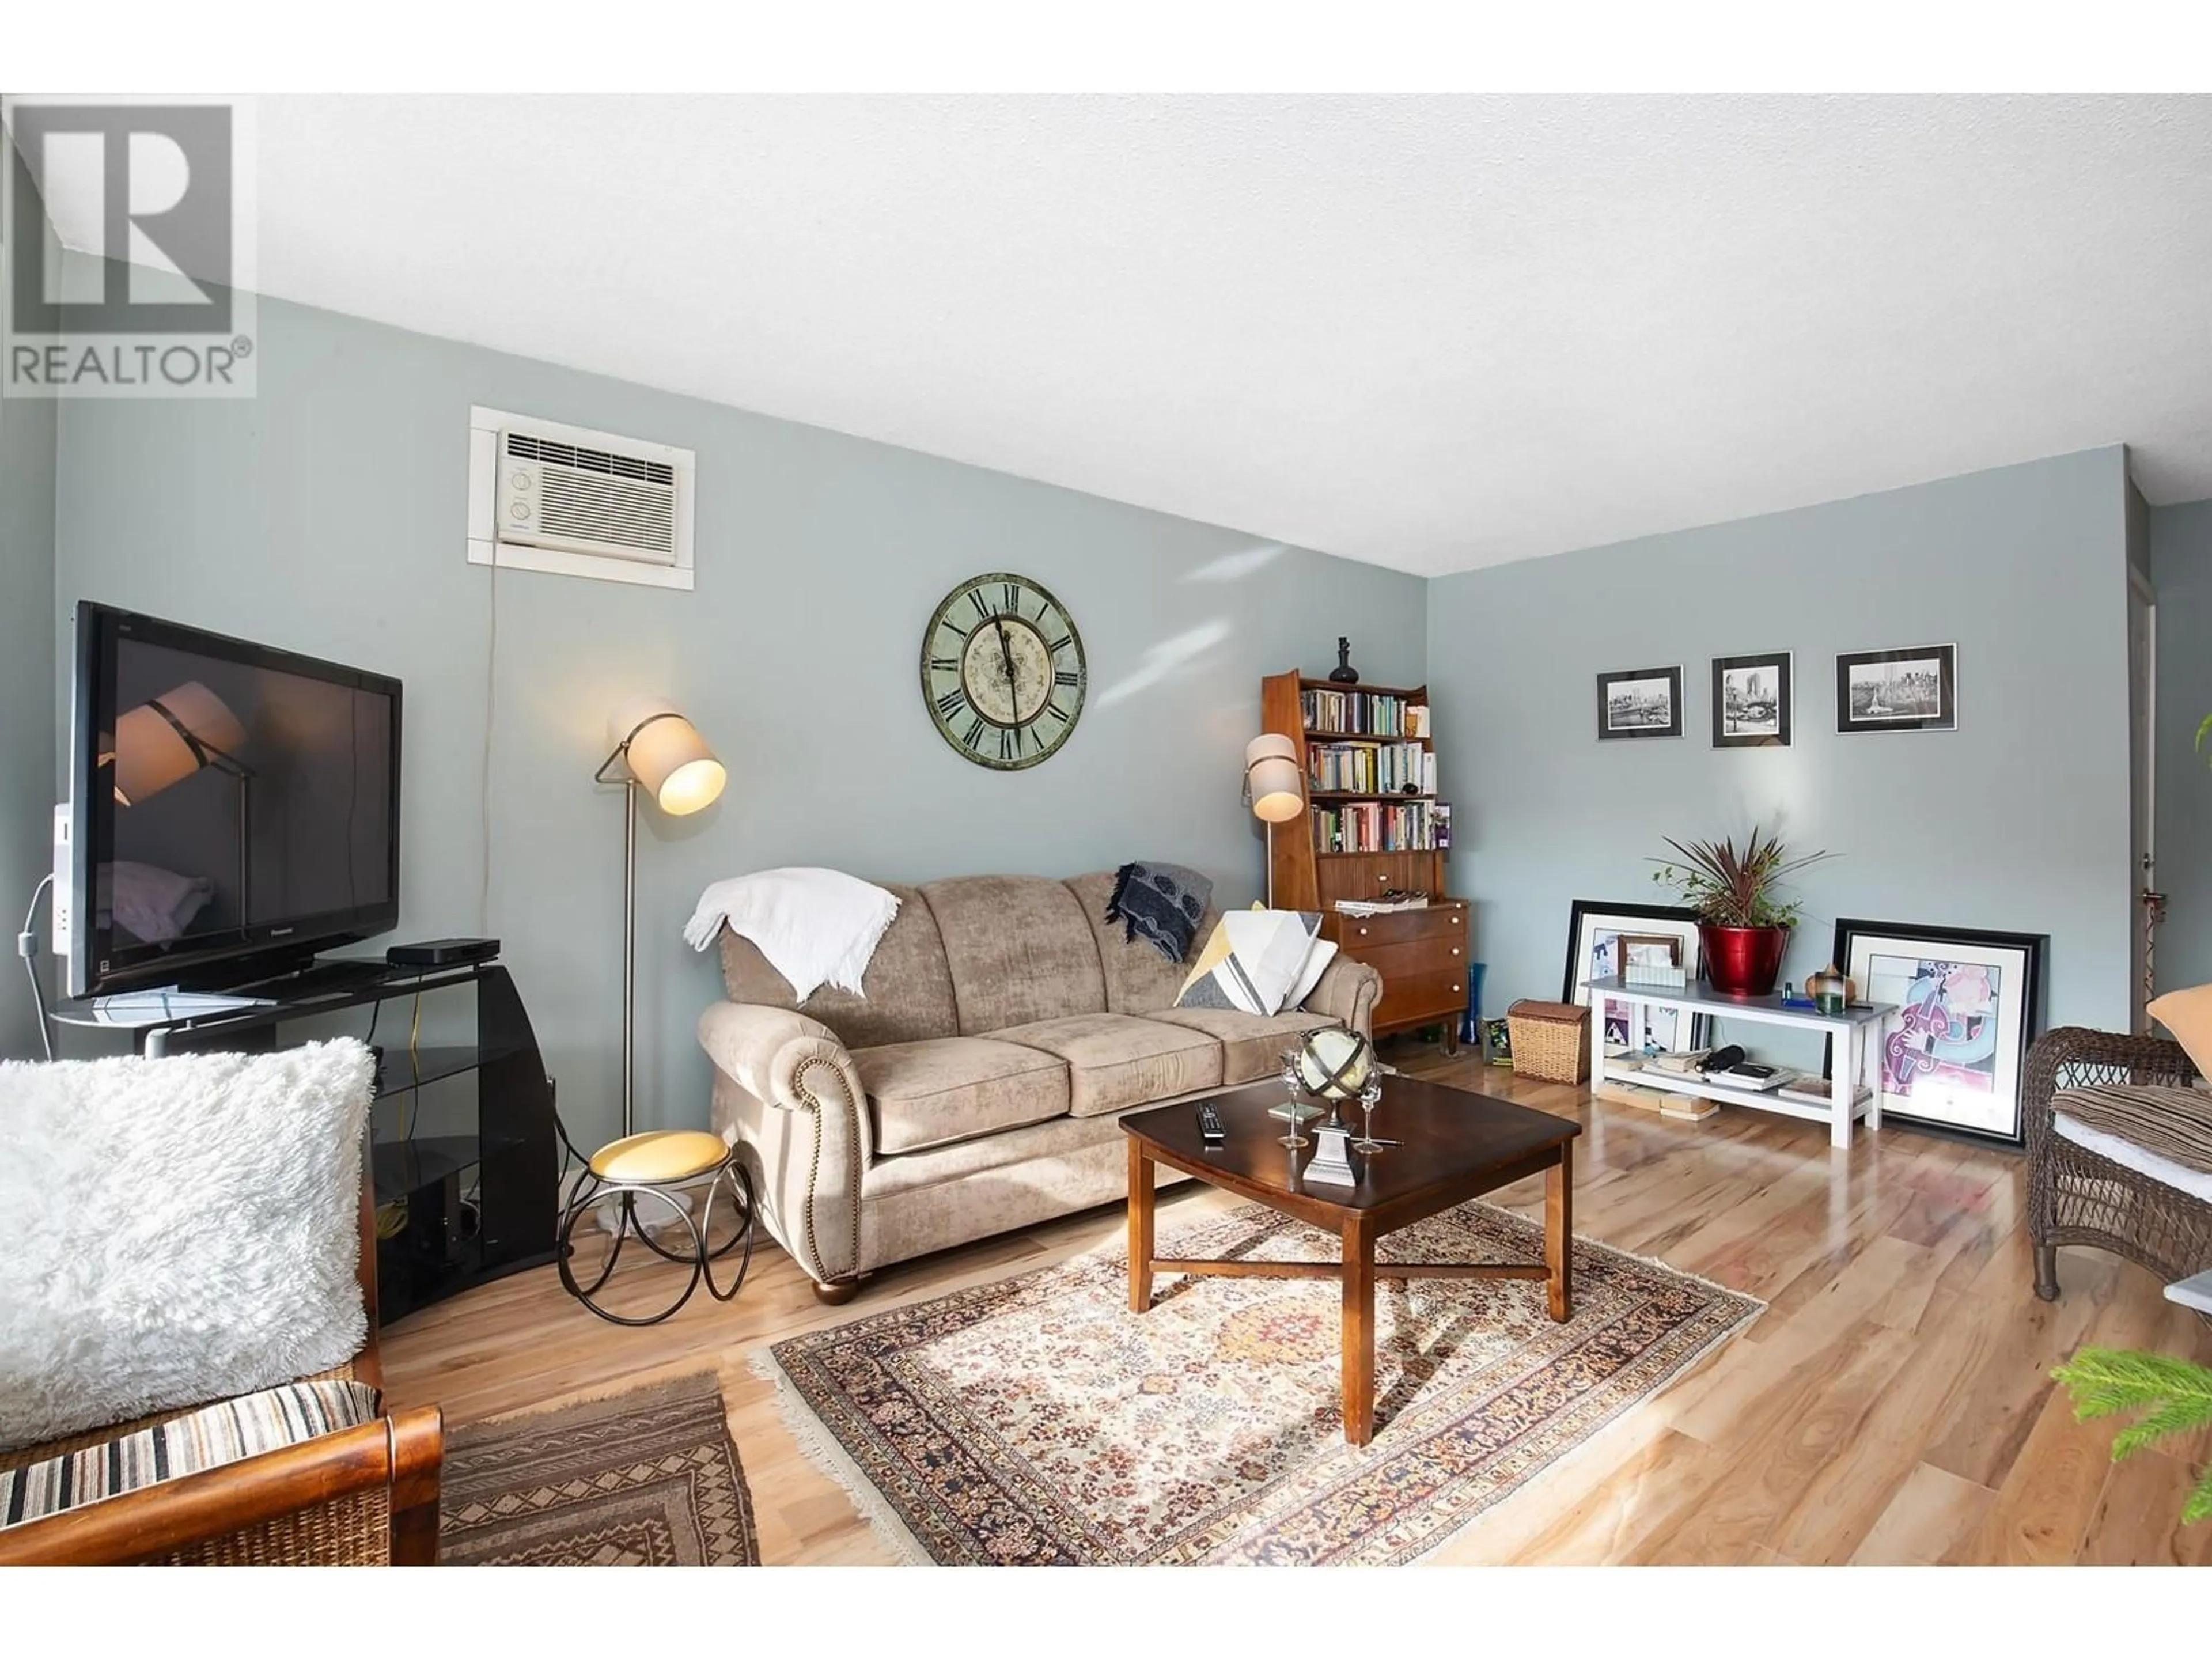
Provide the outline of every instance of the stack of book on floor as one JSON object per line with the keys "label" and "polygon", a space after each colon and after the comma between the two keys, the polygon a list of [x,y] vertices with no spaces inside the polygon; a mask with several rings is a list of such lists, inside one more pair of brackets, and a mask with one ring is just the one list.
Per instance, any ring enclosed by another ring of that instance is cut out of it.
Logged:
{"label": "stack of book on floor", "polygon": [[[1721,1108],[1717,1101],[1633,1082],[1611,1075],[1593,1091],[1597,1097],[1658,1112],[1662,1115],[1686,1121],[1701,1121],[1716,1114]],[[1607,1073],[1647,1070],[1682,1077],[1698,1077],[1697,1064],[1710,1050],[1696,1050],[1646,1056],[1619,1045],[1608,1045],[1606,1060]]]}

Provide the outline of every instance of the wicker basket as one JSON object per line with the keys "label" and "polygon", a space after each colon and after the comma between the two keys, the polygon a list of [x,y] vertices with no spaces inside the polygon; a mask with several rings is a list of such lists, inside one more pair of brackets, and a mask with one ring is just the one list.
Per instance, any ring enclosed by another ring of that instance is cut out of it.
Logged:
{"label": "wicker basket", "polygon": [[1530,1079],[1571,1084],[1583,1083],[1589,1075],[1589,1009],[1580,1006],[1522,1000],[1511,1005],[1507,1012],[1514,1073]]}

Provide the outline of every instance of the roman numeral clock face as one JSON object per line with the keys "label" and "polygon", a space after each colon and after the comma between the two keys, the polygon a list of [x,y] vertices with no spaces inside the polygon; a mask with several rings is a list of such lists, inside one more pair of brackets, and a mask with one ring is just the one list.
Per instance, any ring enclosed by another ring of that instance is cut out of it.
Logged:
{"label": "roman numeral clock face", "polygon": [[1085,655],[1076,626],[1050,592],[1024,577],[1001,573],[975,577],[958,586],[938,606],[925,633],[920,668],[923,693],[937,727],[954,750],[973,762],[997,769],[1021,770],[1054,754],[1074,729],[1087,688]]}

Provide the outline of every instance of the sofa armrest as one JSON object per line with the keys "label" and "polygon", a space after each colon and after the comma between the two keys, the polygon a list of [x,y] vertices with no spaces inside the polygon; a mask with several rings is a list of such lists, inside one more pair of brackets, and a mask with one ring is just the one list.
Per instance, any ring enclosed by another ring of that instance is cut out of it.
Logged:
{"label": "sofa armrest", "polygon": [[801,1013],[766,1006],[723,1001],[708,1007],[698,1022],[699,1042],[716,1066],[713,1121],[717,1132],[743,1150],[754,1178],[763,1218],[779,1243],[821,1285],[848,1279],[860,1270],[860,1176],[874,1157],[873,1135],[863,1086],[849,1051],[830,1028]]}
{"label": "sofa armrest", "polygon": [[852,1060],[843,1044],[828,1027],[804,1014],[770,1006],[723,1001],[708,1007],[697,1024],[700,1043],[717,1067],[762,1101],[786,1110],[801,1110],[802,1065],[810,1060],[849,1070]]}
{"label": "sofa armrest", "polygon": [[1308,1011],[1328,1016],[1361,1036],[1372,1036],[1371,1017],[1382,990],[1382,975],[1372,966],[1350,959],[1340,952],[1330,963],[1302,1006]]}
{"label": "sofa armrest", "polygon": [[2066,1088],[2092,1084],[2191,1085],[2198,1073],[2181,1045],[2172,1041],[2069,1026],[2051,1030],[2035,1040],[2028,1050],[2022,1083],[2022,1108],[2029,1152],[2038,1154],[2049,1132],[2054,1095]]}

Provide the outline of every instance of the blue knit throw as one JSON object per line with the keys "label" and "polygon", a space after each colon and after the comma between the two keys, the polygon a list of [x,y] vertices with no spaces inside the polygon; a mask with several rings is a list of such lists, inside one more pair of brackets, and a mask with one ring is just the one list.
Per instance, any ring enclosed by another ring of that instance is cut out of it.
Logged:
{"label": "blue knit throw", "polygon": [[1176,865],[1134,860],[1120,867],[1104,915],[1107,921],[1121,921],[1125,925],[1125,939],[1133,942],[1139,933],[1170,961],[1179,963],[1186,958],[1209,901],[1212,884],[1209,878]]}

